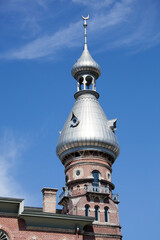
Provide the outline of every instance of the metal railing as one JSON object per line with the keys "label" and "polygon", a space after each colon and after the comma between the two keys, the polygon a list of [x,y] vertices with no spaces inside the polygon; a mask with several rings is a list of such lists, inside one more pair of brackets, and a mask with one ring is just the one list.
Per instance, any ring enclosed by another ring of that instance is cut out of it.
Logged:
{"label": "metal railing", "polygon": [[86,186],[86,192],[95,192],[100,193],[109,194],[109,187],[105,187],[95,186]]}
{"label": "metal railing", "polygon": [[[108,194],[110,193],[109,188],[108,186],[104,187],[98,186],[91,186],[93,185],[89,186],[89,185],[85,187],[85,191],[87,192],[96,193]],[[64,191],[59,195],[59,203],[64,197],[68,197],[73,195],[72,194],[71,190],[68,190],[67,186]],[[115,193],[113,196],[112,194],[112,199],[115,201],[119,201],[118,197],[118,193],[117,196]]]}
{"label": "metal railing", "polygon": [[68,190],[66,187],[65,191],[62,192],[59,196],[59,202],[65,197],[71,196],[71,190]]}

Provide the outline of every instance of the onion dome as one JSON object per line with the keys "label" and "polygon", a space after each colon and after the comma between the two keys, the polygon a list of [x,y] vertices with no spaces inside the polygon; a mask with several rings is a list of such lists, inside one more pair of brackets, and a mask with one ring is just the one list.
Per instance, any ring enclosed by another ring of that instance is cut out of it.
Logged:
{"label": "onion dome", "polygon": [[94,150],[107,153],[115,159],[118,155],[120,150],[119,144],[116,136],[114,132],[116,128],[116,119],[112,120],[108,120],[105,114],[98,101],[97,96],[98,98],[98,93],[91,90],[86,90],[84,91],[80,91],[75,94],[76,101],[62,130],[58,141],[57,148],[57,153],[58,157],[62,160],[65,156],[73,152],[84,150]]}
{"label": "onion dome", "polygon": [[95,61],[91,56],[89,52],[86,44],[85,43],[83,52],[81,56],[77,61],[72,68],[72,75],[76,80],[80,74],[84,72],[88,72],[94,75],[96,79],[100,76],[101,72],[101,70],[99,64],[95,62]]}

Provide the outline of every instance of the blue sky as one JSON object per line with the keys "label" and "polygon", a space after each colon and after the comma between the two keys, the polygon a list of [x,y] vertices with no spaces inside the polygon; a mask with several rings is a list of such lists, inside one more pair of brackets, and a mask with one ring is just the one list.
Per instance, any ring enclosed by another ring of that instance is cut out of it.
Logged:
{"label": "blue sky", "polygon": [[99,101],[109,119],[118,118],[117,135],[121,149],[120,155],[113,166],[112,180],[116,186],[115,193],[118,192],[120,197],[120,219],[124,239],[132,240],[137,239],[159,239],[160,189],[159,159],[160,153],[159,127],[160,115],[160,25],[160,0],[154,0],[55,0],[0,0],[0,7],[0,110],[1,114],[0,121],[0,195],[5,196],[25,198],[25,205],[42,206],[41,188],[46,187],[54,187],[59,188],[59,195],[64,184],[64,169],[57,157],[55,149],[60,132],[74,103],[73,95],[76,90],[76,82],[71,75],[71,69],[76,60],[80,57],[83,47],[84,37],[81,15],[91,14],[88,23],[88,40],[89,50],[93,58],[101,65],[102,75],[97,81],[97,90],[100,94]]}

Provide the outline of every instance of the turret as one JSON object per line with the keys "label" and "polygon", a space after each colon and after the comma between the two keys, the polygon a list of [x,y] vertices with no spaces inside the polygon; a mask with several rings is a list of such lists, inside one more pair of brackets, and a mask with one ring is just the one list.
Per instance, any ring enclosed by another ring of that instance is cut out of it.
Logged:
{"label": "turret", "polygon": [[[74,105],[60,134],[57,146],[57,154],[65,168],[65,179],[66,183],[62,193],[59,199],[59,204],[63,206],[63,213],[66,214],[87,216],[91,216],[95,218],[94,224],[100,226],[101,224],[101,229],[96,228],[92,230],[92,236],[98,236],[96,232],[97,231],[101,232],[104,237],[103,239],[108,239],[106,236],[113,239],[121,239],[120,227],[119,223],[118,204],[119,202],[118,195],[113,195],[114,185],[111,180],[112,169],[112,165],[119,154],[120,149],[115,132],[117,119],[108,120],[98,101],[99,94],[96,90],[96,81],[101,73],[100,67],[91,56],[88,50],[87,43],[87,23],[85,23],[89,17],[86,18],[82,17],[84,21],[85,37],[84,49],[81,56],[74,65],[72,69],[72,75],[77,81],[77,91],[74,96],[76,100]],[[84,233],[88,235],[87,231],[90,231],[89,236],[91,233],[91,226],[85,226]]]}

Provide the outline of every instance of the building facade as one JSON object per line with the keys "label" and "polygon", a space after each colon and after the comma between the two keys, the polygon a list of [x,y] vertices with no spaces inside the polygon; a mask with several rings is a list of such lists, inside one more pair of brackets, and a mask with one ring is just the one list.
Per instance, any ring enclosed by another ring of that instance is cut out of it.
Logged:
{"label": "building facade", "polygon": [[77,80],[77,91],[74,96],[76,100],[74,105],[60,134],[56,149],[58,156],[65,168],[65,185],[62,193],[59,197],[59,203],[62,207],[62,210],[56,210],[56,193],[58,189],[50,188],[42,188],[43,198],[43,208],[24,207],[24,203],[23,199],[6,198],[0,198],[0,239],[9,240],[15,239],[17,240],[21,239],[34,240],[63,239],[108,240],[122,239],[121,230],[119,219],[118,203],[119,203],[118,195],[113,194],[114,186],[111,180],[112,170],[112,166],[119,154],[120,148],[115,133],[117,119],[108,120],[98,101],[99,95],[96,89],[96,82],[101,73],[100,67],[91,56],[88,50],[87,41],[87,23],[89,16],[86,18],[82,17],[84,21],[85,38],[84,45],[84,49],[81,56],[74,65],[72,69],[72,76]]}

